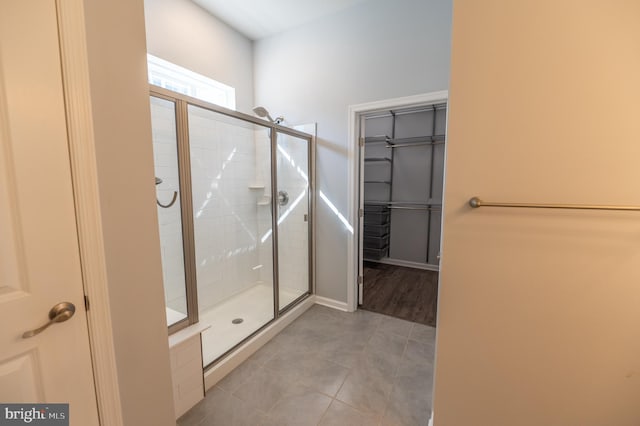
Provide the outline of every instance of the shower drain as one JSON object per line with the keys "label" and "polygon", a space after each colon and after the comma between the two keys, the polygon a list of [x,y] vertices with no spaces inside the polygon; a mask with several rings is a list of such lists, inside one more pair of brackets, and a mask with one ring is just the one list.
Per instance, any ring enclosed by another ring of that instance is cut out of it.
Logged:
{"label": "shower drain", "polygon": [[232,322],[234,324],[239,324],[243,322],[244,321],[243,318],[235,318],[237,319],[233,319]]}

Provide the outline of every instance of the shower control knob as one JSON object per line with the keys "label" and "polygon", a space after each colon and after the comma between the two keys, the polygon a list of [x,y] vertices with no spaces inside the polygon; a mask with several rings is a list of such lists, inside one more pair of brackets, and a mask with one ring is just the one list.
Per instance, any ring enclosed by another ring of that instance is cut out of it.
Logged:
{"label": "shower control knob", "polygon": [[289,200],[289,196],[287,192],[285,191],[279,191],[278,194],[278,202],[280,206],[284,206],[288,204]]}

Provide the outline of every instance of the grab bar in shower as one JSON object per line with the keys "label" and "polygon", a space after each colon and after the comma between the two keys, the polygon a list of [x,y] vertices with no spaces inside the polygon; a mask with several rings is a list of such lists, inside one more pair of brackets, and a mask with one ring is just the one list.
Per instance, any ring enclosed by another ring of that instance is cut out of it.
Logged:
{"label": "grab bar in shower", "polygon": [[596,210],[632,211],[640,211],[640,206],[603,205],[570,204],[554,204],[532,203],[514,203],[492,202],[484,201],[476,197],[474,197],[469,200],[469,204],[472,208],[487,207],[497,207],[520,208],[535,208],[558,209]]}
{"label": "grab bar in shower", "polygon": [[[168,208],[172,206],[173,206],[177,199],[178,194],[177,191],[174,191],[171,201],[167,204],[162,204],[157,198],[157,205],[162,208]],[[158,185],[162,183],[163,181],[161,178],[155,177],[155,184]]]}

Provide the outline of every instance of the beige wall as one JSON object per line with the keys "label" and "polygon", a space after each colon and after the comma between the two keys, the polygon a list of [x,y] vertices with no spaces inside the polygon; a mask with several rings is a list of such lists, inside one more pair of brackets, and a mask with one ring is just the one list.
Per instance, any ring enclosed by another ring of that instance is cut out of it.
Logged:
{"label": "beige wall", "polygon": [[95,134],[102,220],[117,366],[125,425],[175,425],[173,406],[156,208],[148,90],[146,71],[146,54],[143,0],[120,0],[106,1],[86,0],[85,8],[93,119]]}
{"label": "beige wall", "polygon": [[490,209],[471,210],[465,203],[473,195],[495,201],[640,205],[640,2],[623,0],[543,1],[457,0],[454,4],[449,134],[435,394],[435,422],[436,426],[487,425],[640,425],[640,213],[623,212]]}

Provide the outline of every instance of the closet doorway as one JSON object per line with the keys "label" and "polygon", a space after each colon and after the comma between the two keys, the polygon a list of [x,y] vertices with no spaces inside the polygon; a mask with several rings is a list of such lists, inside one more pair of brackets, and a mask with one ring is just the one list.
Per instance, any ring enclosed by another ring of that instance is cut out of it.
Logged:
{"label": "closet doorway", "polygon": [[446,132],[447,98],[443,93],[421,104],[386,106],[380,109],[365,111],[358,115],[360,157],[359,178],[359,245],[358,268],[358,304],[360,308],[432,326],[436,325],[442,202]]}

